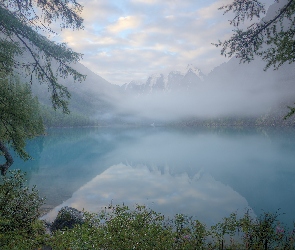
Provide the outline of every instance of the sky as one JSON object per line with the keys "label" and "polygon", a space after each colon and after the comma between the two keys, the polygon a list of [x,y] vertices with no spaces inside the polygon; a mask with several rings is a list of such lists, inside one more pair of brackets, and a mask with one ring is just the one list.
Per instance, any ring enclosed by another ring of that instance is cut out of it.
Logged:
{"label": "sky", "polygon": [[[82,14],[85,29],[77,31],[64,30],[54,39],[60,42],[65,42],[75,51],[83,54],[82,64],[111,83],[120,85],[135,80],[146,80],[148,76],[157,73],[166,73],[173,70],[184,71],[188,64],[192,64],[200,69],[204,74],[208,74],[213,68],[228,60],[228,59],[220,55],[220,49],[211,44],[229,38],[233,29],[229,24],[230,14],[225,15],[218,8],[233,0],[107,0],[87,0],[78,2],[84,6]],[[267,7],[274,1],[270,0],[263,0]]]}

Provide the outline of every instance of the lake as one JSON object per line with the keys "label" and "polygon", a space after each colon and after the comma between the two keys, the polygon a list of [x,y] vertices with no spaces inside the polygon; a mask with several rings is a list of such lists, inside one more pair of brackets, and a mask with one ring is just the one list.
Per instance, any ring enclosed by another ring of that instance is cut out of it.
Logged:
{"label": "lake", "polygon": [[295,217],[295,129],[289,128],[217,128],[194,128],[136,127],[134,128],[71,128],[49,129],[46,136],[37,138],[28,142],[27,149],[35,160],[24,162],[17,158],[13,168],[20,168],[25,171],[30,185],[37,185],[40,195],[46,197],[45,209],[52,210],[44,217],[51,220],[62,206],[71,206],[80,210],[84,208],[88,211],[95,212],[111,204],[123,204],[127,205],[144,204],[153,209],[170,216],[179,212],[194,216],[201,221],[210,225],[216,223],[232,212],[244,213],[248,209],[252,209],[257,216],[264,211],[287,213],[279,218],[289,224]]}

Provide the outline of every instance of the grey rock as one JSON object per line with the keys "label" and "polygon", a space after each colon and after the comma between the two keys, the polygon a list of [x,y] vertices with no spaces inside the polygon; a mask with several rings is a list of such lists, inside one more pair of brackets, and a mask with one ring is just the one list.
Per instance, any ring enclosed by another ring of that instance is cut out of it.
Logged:
{"label": "grey rock", "polygon": [[51,225],[50,229],[52,232],[58,230],[66,229],[67,228],[71,229],[72,228],[76,225],[80,225],[84,223],[85,219],[84,218],[84,213],[74,208],[66,206],[67,207],[64,207],[59,211],[57,216],[56,218]]}

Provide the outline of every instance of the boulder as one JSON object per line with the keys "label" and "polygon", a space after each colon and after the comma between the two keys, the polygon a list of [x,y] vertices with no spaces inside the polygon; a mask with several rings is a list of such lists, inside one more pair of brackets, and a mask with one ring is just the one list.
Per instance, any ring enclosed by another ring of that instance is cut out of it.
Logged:
{"label": "boulder", "polygon": [[66,206],[62,208],[61,209],[58,213],[57,217],[56,218],[51,225],[50,230],[53,231],[60,230],[68,228],[70,229],[74,227],[75,225],[79,225],[83,224],[85,220],[84,217],[84,213],[76,209],[71,207]]}

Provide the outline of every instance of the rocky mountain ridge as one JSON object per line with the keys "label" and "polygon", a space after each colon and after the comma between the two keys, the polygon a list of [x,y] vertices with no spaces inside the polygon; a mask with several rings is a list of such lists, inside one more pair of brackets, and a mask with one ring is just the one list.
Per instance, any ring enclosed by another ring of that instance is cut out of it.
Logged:
{"label": "rocky mountain ridge", "polygon": [[121,86],[124,91],[140,93],[140,94],[158,92],[166,92],[182,90],[190,90],[195,88],[199,85],[204,81],[205,75],[201,71],[201,70],[191,64],[190,63],[187,67],[185,72],[183,73],[180,71],[172,71],[167,74],[160,73],[149,76],[145,82],[139,81],[132,81]]}

